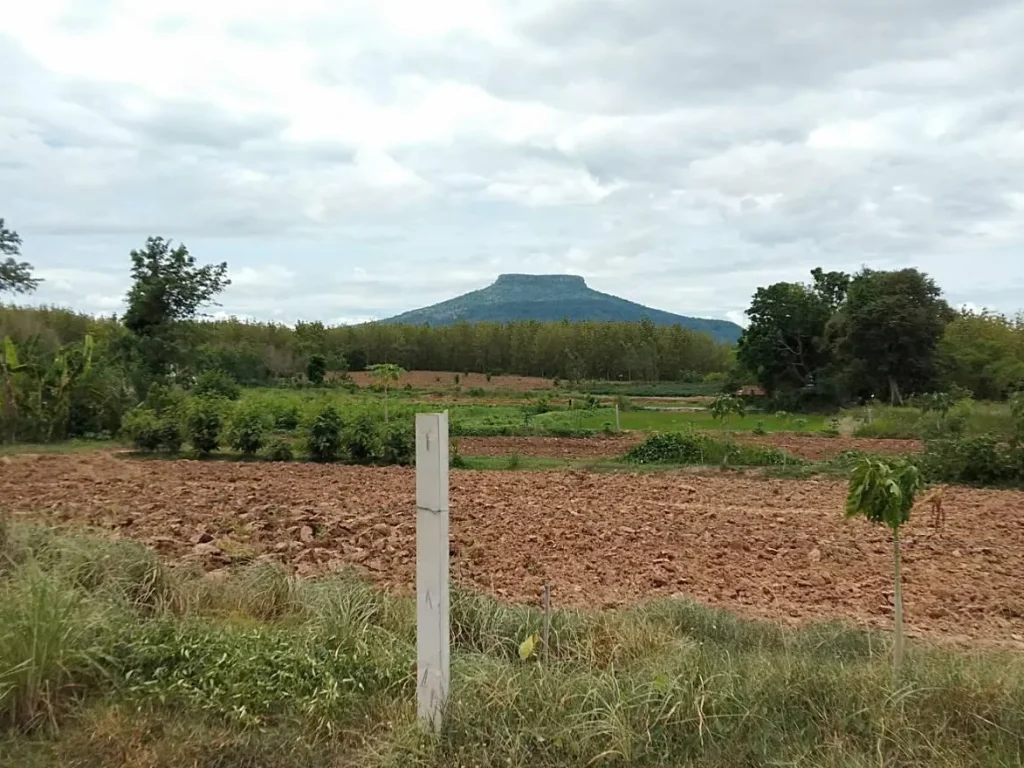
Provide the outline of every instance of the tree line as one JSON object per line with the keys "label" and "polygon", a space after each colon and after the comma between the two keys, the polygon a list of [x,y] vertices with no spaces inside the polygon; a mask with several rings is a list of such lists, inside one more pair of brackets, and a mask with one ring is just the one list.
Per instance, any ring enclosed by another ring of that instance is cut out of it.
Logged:
{"label": "tree line", "polygon": [[[458,323],[447,328],[374,323],[330,328],[319,322],[299,322],[295,326],[233,319],[214,322],[202,314],[230,284],[227,263],[200,265],[184,245],[154,236],[129,254],[131,283],[123,316],[95,317],[54,306],[34,308],[0,305],[0,334],[5,348],[0,363],[3,435],[8,439],[35,440],[116,432],[126,410],[144,399],[154,384],[188,386],[206,371],[220,371],[243,385],[260,385],[305,378],[307,372],[344,374],[388,362],[409,369],[527,375],[578,381],[588,379],[635,381],[699,380],[712,373],[721,377],[734,366],[734,350],[705,334],[677,326],[659,327],[647,320],[638,323],[558,322]],[[0,265],[0,292],[31,293],[39,284],[30,263],[20,260],[21,238],[0,220],[0,245],[6,258]]]}
{"label": "tree line", "polygon": [[953,310],[943,297],[940,287],[926,274],[914,268],[888,271],[864,269],[853,275],[816,268],[809,283],[782,282],[757,289],[746,313],[750,322],[738,344],[737,360],[745,375],[754,379],[776,400],[798,406],[841,404],[875,397],[897,405],[909,395],[960,389],[980,399],[1002,399],[1024,387],[1024,320],[985,311]]}

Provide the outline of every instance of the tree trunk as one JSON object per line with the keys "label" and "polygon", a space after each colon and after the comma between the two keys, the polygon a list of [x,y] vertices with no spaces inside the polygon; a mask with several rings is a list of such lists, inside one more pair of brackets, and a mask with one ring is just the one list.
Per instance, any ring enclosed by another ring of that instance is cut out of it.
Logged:
{"label": "tree trunk", "polygon": [[898,384],[893,376],[888,376],[890,392],[890,406],[896,406],[897,402],[901,405],[903,404],[903,400],[899,390]]}
{"label": "tree trunk", "polygon": [[895,620],[894,649],[893,661],[894,669],[894,677],[898,680],[902,664],[904,640],[903,623],[903,612],[901,578],[901,558],[898,528],[893,530],[894,564],[894,586]]}

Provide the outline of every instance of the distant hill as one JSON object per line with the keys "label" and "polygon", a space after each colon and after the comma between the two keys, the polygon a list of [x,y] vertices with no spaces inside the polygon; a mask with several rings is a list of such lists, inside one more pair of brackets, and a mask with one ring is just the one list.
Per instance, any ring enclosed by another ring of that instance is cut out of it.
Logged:
{"label": "distant hill", "polygon": [[380,321],[384,323],[443,326],[460,321],[475,322],[506,322],[520,320],[559,321],[565,318],[571,321],[602,321],[635,322],[647,317],[658,326],[679,325],[686,328],[711,334],[717,341],[736,342],[743,330],[731,321],[688,317],[651,308],[589,288],[582,277],[569,275],[546,275],[502,274],[492,285],[425,308],[417,309]]}

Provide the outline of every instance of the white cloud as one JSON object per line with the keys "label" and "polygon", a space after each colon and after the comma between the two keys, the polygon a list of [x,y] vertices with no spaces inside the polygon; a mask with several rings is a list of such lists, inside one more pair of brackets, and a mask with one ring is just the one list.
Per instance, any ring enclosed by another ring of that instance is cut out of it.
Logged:
{"label": "white cloud", "polygon": [[486,284],[501,271],[579,272],[599,288],[671,310],[736,318],[759,283],[804,278],[811,267],[919,266],[935,275],[953,299],[1016,311],[1024,282],[1024,186],[1023,5],[1009,0],[913,0],[885,6],[853,2],[771,4],[746,0],[722,14],[701,0],[305,0],[36,0],[5,9],[0,58],[0,212],[25,238],[24,253],[47,279],[38,299],[114,311],[127,286],[127,252],[155,233],[185,241],[201,261],[228,261],[234,284],[223,298],[225,312],[277,318],[376,318]]}

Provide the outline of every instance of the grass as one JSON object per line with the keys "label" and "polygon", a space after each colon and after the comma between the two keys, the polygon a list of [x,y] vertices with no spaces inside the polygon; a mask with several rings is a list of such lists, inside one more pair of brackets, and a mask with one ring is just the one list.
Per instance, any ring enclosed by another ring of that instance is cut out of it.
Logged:
{"label": "grass", "polygon": [[0,445],[0,456],[6,455],[29,454],[58,454],[84,452],[122,447],[123,443],[113,440],[94,440],[74,439],[55,443],[41,444],[20,443]]}
{"label": "grass", "polygon": [[[620,413],[621,425],[624,430],[651,431],[666,431],[689,427],[696,429],[712,431],[753,431],[761,421],[766,432],[820,432],[828,427],[829,417],[818,415],[780,417],[773,414],[749,413],[742,418],[733,416],[724,423],[713,418],[708,411],[631,410]],[[572,413],[546,414],[535,418],[537,423],[549,424],[557,421],[566,421],[579,429],[600,430],[608,423],[614,423],[614,410],[606,408],[598,408],[587,411],[579,411]]]}
{"label": "grass", "polygon": [[415,723],[415,608],[409,599],[386,595],[349,576],[299,582],[271,565],[254,563],[217,580],[162,564],[136,545],[17,525],[5,527],[0,552],[0,764],[32,768],[45,766],[124,767],[472,766],[685,765],[934,766],[1019,765],[1024,749],[1024,661],[1019,654],[911,646],[902,680],[892,682],[887,637],[831,624],[791,630],[772,623],[744,620],[679,599],[609,612],[555,611],[547,659],[519,660],[517,644],[542,623],[539,611],[456,591],[452,603],[452,694],[442,735],[428,736]]}

